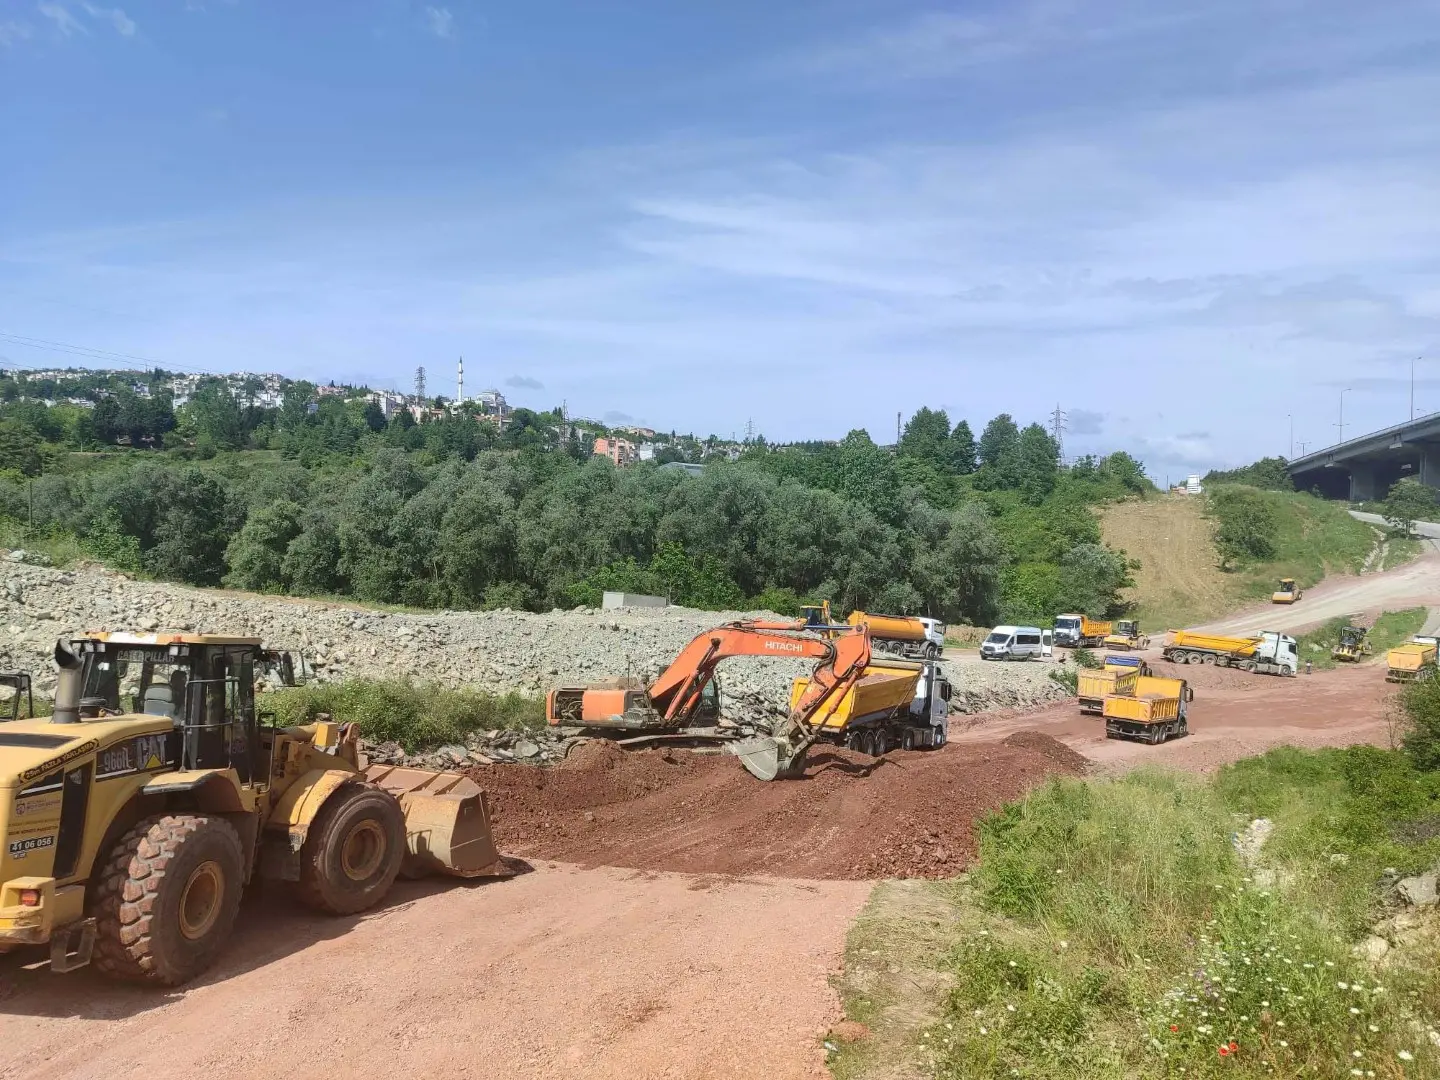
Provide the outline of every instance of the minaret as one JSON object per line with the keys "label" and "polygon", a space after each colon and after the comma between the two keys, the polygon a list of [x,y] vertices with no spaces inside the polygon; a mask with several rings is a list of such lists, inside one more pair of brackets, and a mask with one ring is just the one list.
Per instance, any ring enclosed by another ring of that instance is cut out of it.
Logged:
{"label": "minaret", "polygon": [[457,396],[456,398],[457,404],[464,401],[463,388],[463,356],[461,356],[457,365]]}

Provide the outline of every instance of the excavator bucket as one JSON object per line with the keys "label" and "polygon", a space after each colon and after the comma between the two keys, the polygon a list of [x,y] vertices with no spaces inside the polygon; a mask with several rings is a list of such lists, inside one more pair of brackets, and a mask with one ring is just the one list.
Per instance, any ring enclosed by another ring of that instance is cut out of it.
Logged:
{"label": "excavator bucket", "polygon": [[404,812],[407,836],[407,852],[400,872],[411,879],[438,872],[462,878],[513,876],[514,872],[501,858],[494,842],[485,792],[473,781],[457,773],[374,764],[365,771],[364,778],[396,796]]}
{"label": "excavator bucket", "polygon": [[727,744],[727,750],[738,757],[746,770],[762,781],[797,777],[803,773],[809,742],[804,743],[798,748],[784,737],[762,736]]}

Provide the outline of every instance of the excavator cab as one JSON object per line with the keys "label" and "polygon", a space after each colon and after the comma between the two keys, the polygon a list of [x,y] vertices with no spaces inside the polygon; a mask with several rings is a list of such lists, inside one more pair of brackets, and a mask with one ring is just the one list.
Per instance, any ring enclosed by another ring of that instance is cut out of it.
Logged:
{"label": "excavator cab", "polygon": [[1363,657],[1373,654],[1373,648],[1368,640],[1368,632],[1366,628],[1350,625],[1341,629],[1338,642],[1332,649],[1332,659],[1357,662]]}

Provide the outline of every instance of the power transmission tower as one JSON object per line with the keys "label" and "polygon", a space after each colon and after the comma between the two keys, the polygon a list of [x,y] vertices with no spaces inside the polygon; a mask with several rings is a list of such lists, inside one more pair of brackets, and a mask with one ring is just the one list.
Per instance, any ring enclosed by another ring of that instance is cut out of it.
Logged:
{"label": "power transmission tower", "polygon": [[416,368],[415,379],[415,396],[418,404],[423,404],[426,394],[426,372],[425,367],[421,366]]}
{"label": "power transmission tower", "polygon": [[895,444],[898,450],[902,437],[902,412],[897,411],[896,430],[896,437]]}
{"label": "power transmission tower", "polygon": [[754,436],[754,431],[753,418],[747,418],[746,433],[746,443],[753,442]]}
{"label": "power transmission tower", "polygon": [[1068,416],[1058,403],[1051,415],[1051,433],[1056,445],[1059,458],[1063,465],[1064,460],[1063,443],[1063,435],[1067,427],[1066,423]]}

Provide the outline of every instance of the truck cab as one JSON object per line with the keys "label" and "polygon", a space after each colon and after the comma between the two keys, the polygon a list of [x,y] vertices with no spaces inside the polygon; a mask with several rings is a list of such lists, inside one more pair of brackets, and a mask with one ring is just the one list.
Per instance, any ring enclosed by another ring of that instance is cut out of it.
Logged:
{"label": "truck cab", "polygon": [[931,729],[930,740],[924,745],[943,746],[948,739],[949,700],[951,687],[938,663],[925,663],[910,709],[911,723],[919,727]]}

